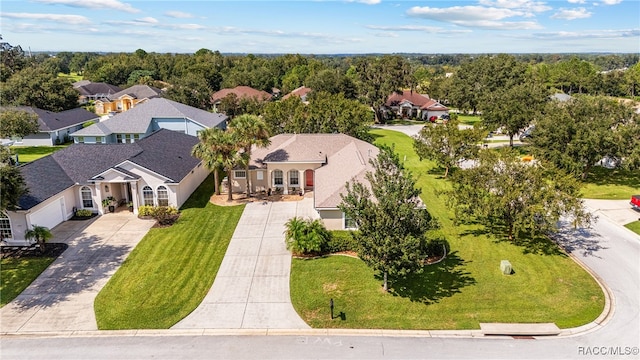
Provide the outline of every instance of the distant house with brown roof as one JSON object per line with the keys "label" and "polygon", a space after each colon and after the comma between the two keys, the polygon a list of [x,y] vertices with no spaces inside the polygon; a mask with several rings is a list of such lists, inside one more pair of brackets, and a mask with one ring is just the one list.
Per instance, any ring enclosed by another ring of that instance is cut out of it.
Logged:
{"label": "distant house with brown roof", "polygon": [[307,96],[312,90],[313,89],[303,86],[302,86],[298,88],[285,95],[281,100],[285,100],[292,96],[296,96],[300,97],[302,101],[306,103],[308,100],[307,101]]}
{"label": "distant house with brown roof", "polygon": [[111,95],[105,99],[95,101],[95,110],[96,114],[120,113],[128,110],[141,103],[153,98],[161,97],[163,91],[160,89],[146,85],[135,85]]}
{"label": "distant house with brown roof", "polygon": [[265,91],[255,89],[248,86],[237,86],[234,88],[230,88],[222,89],[214,93],[211,97],[211,101],[213,105],[214,112],[218,112],[218,106],[224,98],[230,94],[234,94],[238,99],[247,98],[251,98],[255,99],[259,101],[268,101],[272,99],[272,95]]}
{"label": "distant house with brown roof", "polygon": [[338,206],[341,202],[340,194],[346,193],[345,183],[354,179],[366,183],[365,173],[374,170],[368,161],[378,155],[379,149],[371,144],[344,134],[280,134],[271,138],[271,144],[266,148],[253,147],[248,175],[243,168],[234,170],[230,176],[233,192],[242,192],[246,190],[246,176],[250,176],[251,192],[270,191],[286,194],[313,191],[314,207],[328,229],[343,229],[352,227]]}
{"label": "distant house with brown roof", "polygon": [[79,104],[85,104],[90,101],[103,100],[108,100],[108,97],[122,91],[120,87],[113,85],[101,82],[92,82],[85,80],[77,82],[72,85],[79,93]]}
{"label": "distant house with brown roof", "polygon": [[419,93],[411,91],[402,91],[398,92],[395,92],[390,95],[384,105],[384,109],[385,113],[402,118],[415,118],[423,120],[427,120],[433,116],[438,117],[445,114],[448,114],[449,109],[437,101]]}

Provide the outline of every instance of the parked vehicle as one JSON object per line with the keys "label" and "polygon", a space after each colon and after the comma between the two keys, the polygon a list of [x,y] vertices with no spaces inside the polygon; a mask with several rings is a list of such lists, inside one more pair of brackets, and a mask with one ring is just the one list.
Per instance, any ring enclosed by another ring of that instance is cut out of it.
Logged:
{"label": "parked vehicle", "polygon": [[640,195],[634,195],[631,197],[630,204],[631,206],[634,210],[639,211],[640,211]]}
{"label": "parked vehicle", "polygon": [[532,126],[527,129],[519,136],[519,140],[522,142],[526,140],[526,139],[530,139],[535,128],[535,126]]}
{"label": "parked vehicle", "polygon": [[437,119],[438,121],[438,117],[434,115],[435,116],[431,116],[429,119],[429,120],[431,123],[435,123],[436,121]]}

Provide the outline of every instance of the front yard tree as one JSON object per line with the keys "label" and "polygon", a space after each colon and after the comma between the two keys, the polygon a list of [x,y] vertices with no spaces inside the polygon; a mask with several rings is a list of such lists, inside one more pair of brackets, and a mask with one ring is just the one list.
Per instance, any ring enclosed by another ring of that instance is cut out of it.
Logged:
{"label": "front yard tree", "polygon": [[584,208],[579,196],[579,186],[574,178],[557,170],[547,170],[538,163],[524,163],[512,149],[501,149],[501,151],[481,150],[477,166],[456,172],[452,177],[453,188],[448,192],[450,204],[454,207],[457,220],[467,220],[476,221],[486,226],[489,231],[498,234],[506,234],[510,241],[516,240],[521,234],[534,235],[543,235],[555,230],[561,217],[566,216],[572,218],[576,226],[588,225],[592,217]]}
{"label": "front yard tree", "polygon": [[[231,131],[234,132],[238,140],[238,145],[242,147],[246,158],[250,160],[251,154],[251,150],[254,145],[258,147],[267,147],[270,143],[270,135],[266,123],[259,117],[255,115],[243,114],[233,119],[229,124]],[[246,181],[246,189],[247,197],[249,197],[251,193],[249,170],[249,161],[245,161]]]}
{"label": "front yard tree", "polygon": [[586,179],[592,167],[600,160],[606,157],[622,160],[624,166],[632,167],[637,166],[637,162],[632,161],[640,138],[640,117],[630,105],[603,97],[578,96],[567,103],[551,103],[544,116],[538,120],[535,129],[532,133],[531,142],[534,147],[534,153],[582,179]]}
{"label": "front yard tree", "polygon": [[382,122],[383,119],[381,107],[392,92],[406,87],[410,83],[411,71],[410,66],[406,60],[401,56],[397,55],[386,55],[379,57],[361,57],[356,59],[354,66],[356,77],[356,83],[362,102],[374,109],[376,122]]}
{"label": "front yard tree", "polygon": [[483,123],[491,129],[503,128],[501,130],[509,136],[509,144],[513,147],[513,140],[514,136],[531,125],[542,113],[549,95],[542,85],[537,84],[532,79],[509,87],[497,89],[487,95],[483,103],[487,106],[481,106],[482,112]]}
{"label": "front yard tree", "polygon": [[231,179],[233,167],[239,163],[240,158],[239,149],[236,137],[233,133],[222,130],[218,128],[210,128],[199,132],[198,136],[201,141],[192,148],[192,155],[202,160],[205,166],[214,172],[215,191],[216,195],[220,195],[220,181],[219,174],[220,168],[226,170],[228,178],[228,201],[232,201]]}
{"label": "front yard tree", "polygon": [[19,168],[14,165],[11,159],[11,153],[9,147],[5,146],[0,146],[0,212],[7,210],[14,210],[18,208],[20,197],[28,193],[28,190],[20,171]]}
{"label": "front yard tree", "polygon": [[414,139],[413,147],[421,160],[426,159],[435,161],[438,165],[445,168],[445,172],[444,177],[446,178],[451,168],[456,166],[461,160],[475,158],[479,149],[479,144],[485,133],[478,129],[459,129],[458,122],[454,115],[451,120],[444,124],[426,124]]}
{"label": "front yard tree", "polygon": [[43,226],[33,225],[33,228],[26,231],[24,236],[28,239],[31,239],[36,241],[39,247],[40,253],[44,254],[46,250],[46,242],[53,237],[53,235],[48,228]]}
{"label": "front yard tree", "polygon": [[3,89],[0,93],[0,102],[4,105],[14,105],[33,106],[45,110],[57,112],[74,108],[78,106],[78,92],[73,87],[70,80],[63,78],[57,77],[38,67],[27,67],[11,76],[3,85]]}
{"label": "front yard tree", "polygon": [[11,110],[4,110],[0,111],[0,138],[23,137],[27,136],[27,135],[36,133],[39,131],[38,116],[30,112],[10,109]]}
{"label": "front yard tree", "polygon": [[359,246],[359,256],[370,267],[382,274],[384,291],[388,291],[388,277],[394,278],[415,271],[420,271],[425,256],[426,232],[435,225],[428,211],[423,207],[419,196],[421,191],[415,187],[415,181],[410,173],[403,166],[392,148],[383,147],[376,158],[369,160],[375,171],[366,173],[366,179],[370,182],[370,187],[356,180],[346,184],[346,195],[341,194],[342,201],[339,207],[348,217],[356,221],[359,231],[352,233]]}

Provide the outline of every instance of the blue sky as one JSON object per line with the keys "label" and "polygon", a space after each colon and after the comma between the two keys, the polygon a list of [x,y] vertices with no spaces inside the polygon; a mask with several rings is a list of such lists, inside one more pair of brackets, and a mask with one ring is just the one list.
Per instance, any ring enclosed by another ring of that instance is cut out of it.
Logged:
{"label": "blue sky", "polygon": [[251,53],[295,53],[310,54],[411,52],[415,53],[576,52],[640,52],[640,0],[567,0],[547,1],[525,0],[425,1],[360,0],[328,1],[141,1],[107,0],[3,0],[0,6],[0,33],[5,41],[33,51],[81,51],[130,52],[140,48],[150,52],[175,52],[192,53],[202,48],[224,52]]}

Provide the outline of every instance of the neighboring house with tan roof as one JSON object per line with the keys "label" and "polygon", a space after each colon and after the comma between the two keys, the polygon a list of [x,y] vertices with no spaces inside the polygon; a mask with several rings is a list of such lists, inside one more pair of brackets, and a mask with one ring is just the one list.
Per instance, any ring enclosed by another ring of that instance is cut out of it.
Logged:
{"label": "neighboring house with tan roof", "polygon": [[138,104],[154,98],[160,97],[164,91],[160,89],[146,85],[135,85],[113,94],[102,100],[97,100],[95,103],[95,110],[96,114],[101,114],[118,113],[126,111],[134,107]]}
{"label": "neighboring house with tan roof", "polygon": [[[91,121],[99,122],[99,117],[95,114],[82,108],[77,108],[58,112],[54,112],[33,107],[21,106],[16,107],[2,107],[2,110],[18,110],[37,115],[38,119],[39,133],[27,135],[23,138],[14,138],[10,139],[13,145],[24,146],[49,146],[58,145],[67,141],[70,139],[70,134],[82,128],[84,123]],[[7,142],[8,139],[3,139],[3,143]]]}
{"label": "neighboring house with tan roof", "polygon": [[234,94],[238,99],[247,98],[251,98],[255,99],[259,101],[268,101],[272,99],[272,95],[265,91],[255,89],[251,87],[247,86],[237,86],[234,88],[230,88],[222,89],[214,93],[211,97],[211,101],[213,106],[214,113],[218,111],[218,105],[221,103],[222,99],[231,94]]}
{"label": "neighboring house with tan roof", "polygon": [[288,194],[313,191],[314,206],[328,229],[340,229],[351,228],[350,222],[338,208],[341,201],[340,194],[346,193],[345,183],[354,179],[364,183],[366,171],[374,171],[369,161],[377,156],[380,150],[371,144],[344,134],[280,134],[271,138],[271,144],[266,148],[253,147],[252,152],[249,174],[239,168],[233,171],[231,178],[233,192],[245,192],[246,176],[250,176],[251,187],[252,192],[269,191]]}
{"label": "neighboring house with tan roof", "polygon": [[194,136],[200,131],[209,128],[217,127],[221,129],[226,129],[227,115],[213,113],[164,98],[152,98],[130,110],[116,115],[99,123],[86,127],[71,134],[75,143],[99,144],[124,143],[132,143],[141,139],[160,129],[166,129]]}
{"label": "neighboring house with tan roof", "polygon": [[427,120],[434,116],[439,117],[449,112],[448,108],[437,101],[419,93],[411,91],[401,91],[392,93],[388,98],[383,107],[385,112],[401,118],[417,118],[423,120]]}
{"label": "neighboring house with tan roof", "polygon": [[307,103],[308,101],[307,97],[308,95],[312,90],[313,89],[303,86],[302,86],[298,88],[285,95],[282,99],[282,100],[286,100],[288,98],[292,96],[297,96],[301,98],[302,102]]}

